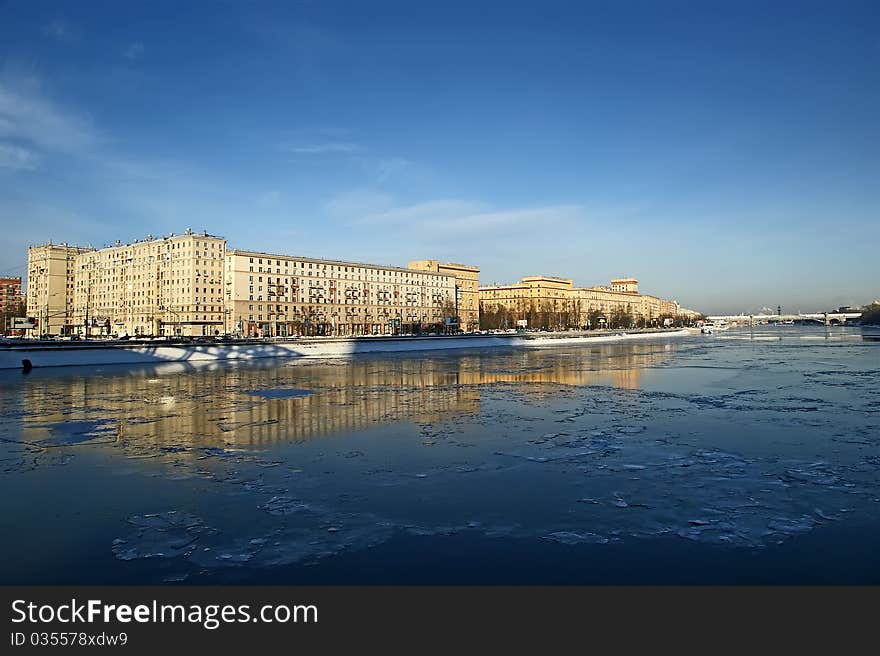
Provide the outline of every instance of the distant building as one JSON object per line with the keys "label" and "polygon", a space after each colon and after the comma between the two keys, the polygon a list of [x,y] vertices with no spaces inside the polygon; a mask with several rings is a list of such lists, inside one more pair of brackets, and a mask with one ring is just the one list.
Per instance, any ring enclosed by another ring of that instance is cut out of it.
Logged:
{"label": "distant building", "polygon": [[615,292],[631,294],[638,294],[638,280],[634,278],[620,278],[611,280],[611,289]]}
{"label": "distant building", "polygon": [[0,277],[0,318],[0,324],[1,334],[6,333],[10,328],[12,323],[11,318],[20,316],[22,297],[22,281],[21,277]]}
{"label": "distant building", "polygon": [[598,324],[609,323],[613,315],[626,315],[636,322],[642,321],[650,323],[663,317],[676,317],[682,314],[681,308],[676,301],[666,300],[653,296],[638,293],[638,281],[634,278],[613,279],[610,286],[575,288],[571,279],[546,276],[529,276],[514,284],[479,287],[479,299],[481,314],[495,317],[503,315],[503,320],[510,328],[514,322],[524,319],[530,319],[530,327],[542,327],[554,329],[573,327],[594,327]]}
{"label": "distant building", "polygon": [[479,326],[479,267],[475,266],[453,263],[442,263],[434,260],[409,261],[408,268],[416,270],[427,271],[454,276],[456,289],[455,303],[460,323],[460,327],[465,330],[476,330]]}

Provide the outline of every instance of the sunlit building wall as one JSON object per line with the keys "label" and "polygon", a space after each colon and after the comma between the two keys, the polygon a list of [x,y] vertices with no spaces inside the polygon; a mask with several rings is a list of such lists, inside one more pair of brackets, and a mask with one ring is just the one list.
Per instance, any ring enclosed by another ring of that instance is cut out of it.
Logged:
{"label": "sunlit building wall", "polygon": [[184,234],[148,239],[77,254],[75,265],[75,291],[72,311],[76,332],[97,335],[212,336],[221,332],[224,324],[223,278],[226,243],[223,238],[187,230]]}
{"label": "sunlit building wall", "polygon": [[432,330],[452,314],[456,282],[455,275],[387,266],[231,249],[225,260],[225,302],[229,310],[226,328],[228,332],[249,336],[339,335],[385,335]]}
{"label": "sunlit building wall", "polygon": [[419,260],[408,262],[408,268],[416,270],[429,271],[454,276],[456,288],[455,297],[460,326],[463,330],[476,330],[479,326],[479,267],[455,263],[443,263],[436,260]]}
{"label": "sunlit building wall", "polygon": [[510,313],[514,320],[520,320],[536,313],[549,313],[559,325],[554,327],[587,327],[597,316],[606,319],[616,313],[630,314],[635,321],[647,321],[658,320],[664,316],[679,316],[680,310],[677,302],[664,300],[659,297],[638,293],[638,279],[631,278],[615,279],[610,286],[574,287],[572,279],[545,276],[528,276],[513,284],[479,287],[479,303],[482,311],[497,311],[502,309]]}
{"label": "sunlit building wall", "polygon": [[27,316],[37,320],[36,334],[64,335],[73,332],[75,320],[73,315],[76,262],[77,255],[93,250],[88,247],[73,246],[65,243],[55,244],[50,243],[28,247],[26,299]]}

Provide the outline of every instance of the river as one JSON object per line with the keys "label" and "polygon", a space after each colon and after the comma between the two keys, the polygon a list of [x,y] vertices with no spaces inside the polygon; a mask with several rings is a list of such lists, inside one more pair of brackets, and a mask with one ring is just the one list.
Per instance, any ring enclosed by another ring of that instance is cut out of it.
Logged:
{"label": "river", "polygon": [[38,370],[0,373],[0,507],[5,532],[0,548],[0,582],[24,583],[880,583],[880,342],[866,339],[857,327],[762,326],[706,335],[637,343],[415,354],[375,354],[342,359]]}

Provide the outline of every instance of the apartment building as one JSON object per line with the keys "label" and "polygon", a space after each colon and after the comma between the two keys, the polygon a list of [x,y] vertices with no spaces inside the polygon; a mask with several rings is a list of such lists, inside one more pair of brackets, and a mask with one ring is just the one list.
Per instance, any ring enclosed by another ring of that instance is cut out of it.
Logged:
{"label": "apartment building", "polygon": [[628,314],[636,321],[651,321],[666,316],[677,316],[681,311],[676,301],[663,301],[659,297],[638,293],[638,280],[634,278],[613,279],[610,286],[598,286],[583,288],[575,288],[571,279],[546,276],[529,276],[512,285],[494,285],[479,288],[480,311],[490,323],[501,321],[500,327],[512,327],[516,321],[527,320],[532,327],[561,328],[594,326],[595,322],[607,323],[614,314]]}
{"label": "apartment building", "polygon": [[610,280],[610,287],[612,291],[620,293],[633,294],[638,294],[638,280],[634,278],[619,278]]}
{"label": "apartment building", "polygon": [[496,285],[479,288],[479,300],[481,311],[488,314],[502,310],[510,315],[507,327],[513,327],[511,321],[526,320],[531,316],[534,324],[534,314],[542,312],[551,313],[559,315],[563,313],[567,315],[575,311],[572,280],[549,276],[528,276],[521,279],[520,282],[509,285]]}
{"label": "apartment building", "polygon": [[395,267],[240,250],[228,250],[225,261],[225,303],[228,309],[226,331],[248,336],[337,335],[376,335],[421,332],[434,329],[453,314],[456,282],[454,275]]}
{"label": "apartment building", "polygon": [[479,267],[455,263],[442,263],[437,260],[420,260],[408,262],[408,268],[421,271],[427,271],[455,276],[455,295],[456,315],[459,319],[460,327],[465,330],[475,330],[479,328]]}
{"label": "apartment building", "polygon": [[76,259],[80,254],[92,251],[90,247],[72,246],[66,243],[56,244],[50,243],[28,247],[28,256],[26,296],[26,315],[37,320],[37,333],[41,335],[49,334],[56,335],[72,334],[75,322],[73,314]]}
{"label": "apartment building", "polygon": [[13,317],[22,316],[20,307],[22,299],[22,281],[21,277],[0,277],[0,330],[0,334],[5,334],[11,327]]}
{"label": "apartment building", "polygon": [[223,282],[226,241],[220,237],[188,230],[183,234],[154,238],[149,234],[145,240],[125,244],[118,242],[113,246],[79,254],[76,258],[73,308],[72,312],[78,332],[90,335],[113,334],[172,336],[212,336],[223,331],[224,317]]}

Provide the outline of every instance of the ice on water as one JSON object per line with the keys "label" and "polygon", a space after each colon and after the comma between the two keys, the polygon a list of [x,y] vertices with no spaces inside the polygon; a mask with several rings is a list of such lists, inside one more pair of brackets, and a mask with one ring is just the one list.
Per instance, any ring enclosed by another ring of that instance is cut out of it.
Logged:
{"label": "ice on water", "polygon": [[693,341],[477,355],[373,357],[330,366],[325,363],[227,367],[172,376],[134,372],[90,380],[87,394],[77,375],[33,381],[6,381],[0,411],[8,420],[0,430],[0,474],[8,483],[37,469],[78,466],[77,453],[101,453],[104,472],[124,467],[150,484],[199,486],[186,510],[161,506],[118,518],[118,536],[107,548],[120,560],[174,559],[180,567],[165,580],[184,580],[189,572],[306,564],[352,550],[372,549],[399,533],[433,539],[464,532],[493,539],[538,539],[576,548],[613,549],[619,542],[673,538],[745,549],[765,549],[853,517],[880,514],[880,379],[878,346],[857,341],[786,343],[729,339],[723,342]]}

